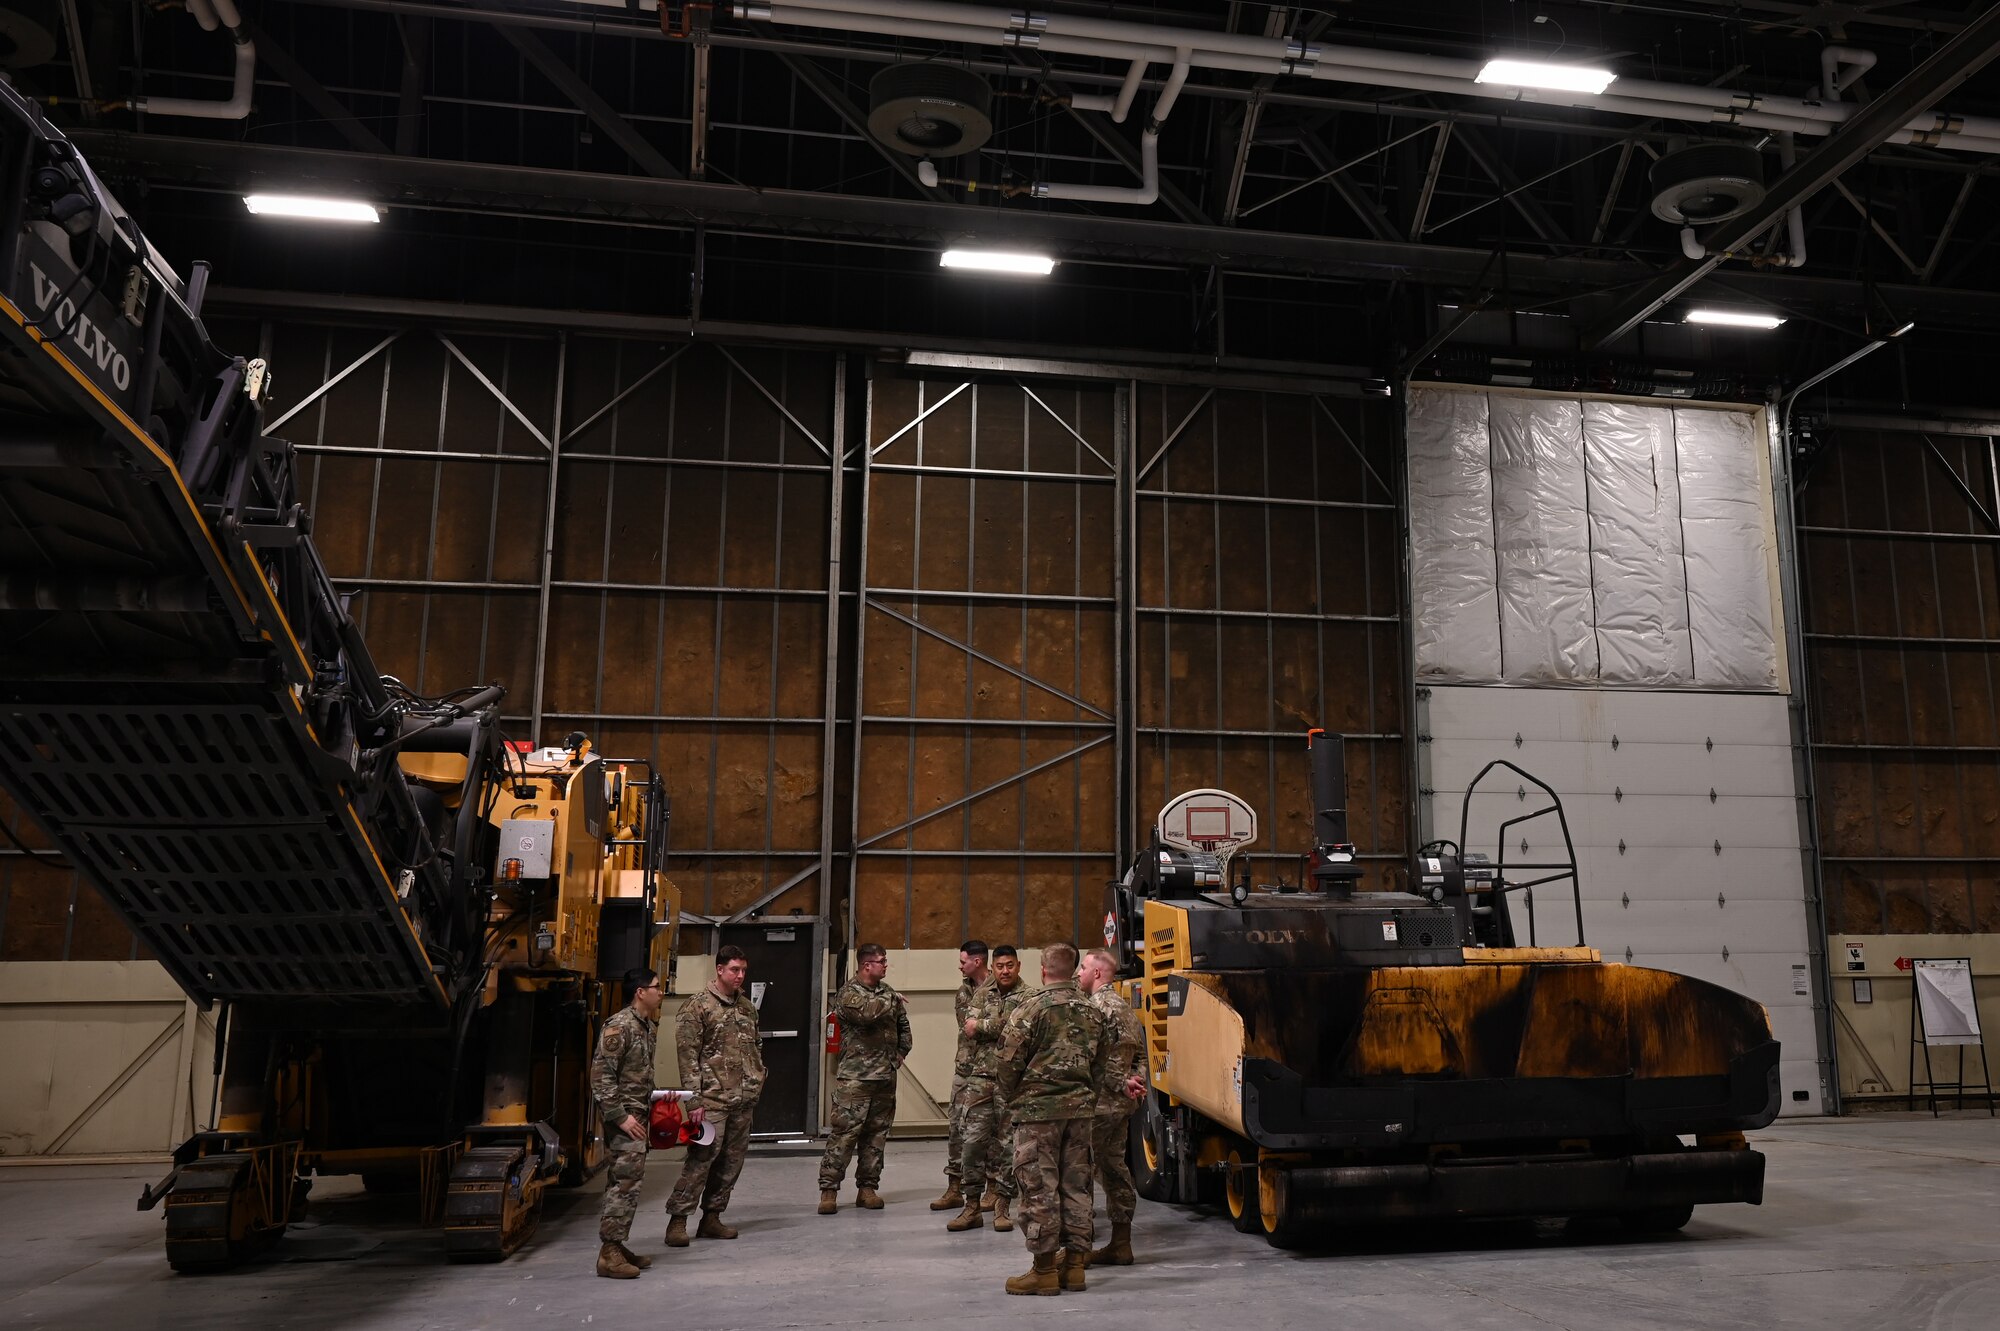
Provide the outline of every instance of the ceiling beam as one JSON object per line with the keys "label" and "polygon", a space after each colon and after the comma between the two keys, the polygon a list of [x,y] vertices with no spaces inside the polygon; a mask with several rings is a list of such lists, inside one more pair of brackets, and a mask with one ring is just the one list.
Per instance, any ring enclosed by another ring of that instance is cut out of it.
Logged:
{"label": "ceiling beam", "polygon": [[2000,5],[1993,5],[1896,84],[1862,108],[1777,181],[1757,206],[1739,217],[1717,225],[1704,240],[1710,257],[1677,263],[1616,302],[1587,330],[1582,341],[1585,349],[1597,349],[1627,333],[1710,274],[1729,256],[1741,251],[1768,228],[1828,186],[1904,126],[2000,54]]}
{"label": "ceiling beam", "polygon": [[658,149],[530,31],[523,27],[495,24],[496,31],[611,139],[641,168],[653,177],[679,180],[683,174]]}
{"label": "ceiling beam", "polygon": [[854,103],[840,84],[814,61],[804,56],[780,53],[778,57],[793,76],[834,112],[844,125],[883,158],[895,173],[922,196],[932,200],[944,200],[947,196],[941,189],[924,185],[918,177],[914,159],[884,144],[869,130],[866,112]]}
{"label": "ceiling beam", "polygon": [[[69,135],[100,175],[240,194],[255,182],[363,193],[385,203],[690,228],[697,223],[748,234],[802,235],[923,248],[972,239],[1053,246],[1065,257],[1361,280],[1406,280],[1447,288],[1481,282],[1493,257],[1490,251],[1412,242],[1284,233],[1010,207],[973,209],[947,204],[616,175],[284,147],[235,141],[78,130]],[[1503,261],[1509,292],[1570,294],[1625,285],[1645,276],[1645,269],[1629,262],[1510,252]],[[1801,274],[1734,273],[1731,287],[1795,307],[1851,317],[1864,309],[1869,289],[1858,281]],[[1905,286],[1872,287],[1900,311],[1970,327],[2000,327],[2000,303],[1991,291]]]}
{"label": "ceiling beam", "polygon": [[387,145],[361,122],[282,46],[252,22],[246,20],[243,25],[256,42],[259,56],[279,74],[298,96],[358,151],[375,153],[388,151]]}
{"label": "ceiling beam", "polygon": [[399,79],[398,114],[395,135],[395,152],[407,156],[416,152],[422,142],[425,88],[428,70],[432,21],[426,17],[397,15],[395,19],[402,45]]}
{"label": "ceiling beam", "polygon": [[[1507,163],[1506,157],[1461,115],[1454,119],[1456,140],[1474,162],[1504,193],[1505,200],[1517,210],[1539,239],[1554,246],[1569,248],[1574,244],[1565,230],[1536,198],[1527,192],[1525,186]],[[1499,117],[1492,117],[1497,128],[1500,123]]]}
{"label": "ceiling beam", "polygon": [[1381,241],[1394,241],[1402,238],[1394,223],[1373,196],[1344,171],[1340,170],[1341,164],[1313,130],[1300,130],[1291,136],[1291,141],[1307,158],[1328,184],[1361,219],[1374,239]]}

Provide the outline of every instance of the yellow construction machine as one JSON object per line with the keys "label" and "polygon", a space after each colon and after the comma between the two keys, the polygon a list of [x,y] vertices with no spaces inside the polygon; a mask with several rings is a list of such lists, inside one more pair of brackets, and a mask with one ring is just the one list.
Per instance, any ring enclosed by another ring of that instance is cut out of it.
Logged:
{"label": "yellow construction machine", "polygon": [[[1360,867],[1346,831],[1343,747],[1339,736],[1309,732],[1315,843],[1295,884],[1255,885],[1230,871],[1233,851],[1256,836],[1254,811],[1226,791],[1190,791],[1163,808],[1154,844],[1109,891],[1105,938],[1125,962],[1126,988],[1147,1032],[1150,1092],[1132,1127],[1131,1158],[1142,1193],[1153,1200],[1223,1206],[1237,1228],[1286,1247],[1330,1241],[1351,1227],[1405,1219],[1608,1216],[1639,1233],[1679,1229],[1697,1204],[1762,1201],[1764,1159],[1743,1136],[1777,1116],[1779,1050],[1761,1004],[1693,977],[1606,962],[1583,942],[1580,899],[1575,946],[1535,946],[1533,889],[1576,884],[1575,854],[1557,793],[1511,764],[1496,762],[1546,797],[1500,830],[1542,817],[1560,825],[1567,861],[1510,865],[1462,850],[1465,836],[1421,847],[1406,892],[1357,892]],[[1529,945],[1516,945],[1513,899],[1527,907]]]}
{"label": "yellow construction machine", "polygon": [[0,784],[197,1002],[218,1008],[215,1125],[176,1148],[172,1173],[141,1196],[142,1210],[165,1200],[167,1257],[178,1270],[216,1268],[268,1247],[298,1213],[315,1176],[358,1173],[369,1187],[412,1191],[442,1224],[450,1257],[499,1258],[528,1236],[547,1186],[588,1177],[604,1151],[586,1074],[598,1027],[615,1000],[606,982],[641,963],[665,971],[673,949],[678,897],[661,876],[670,806],[649,761],[601,759],[581,735],[535,753],[502,737],[499,684],[425,697],[379,670],[319,559],[297,491],[294,448],[263,433],[271,367],[219,351],[200,320],[205,266],[180,278],[37,106],[0,82]]}

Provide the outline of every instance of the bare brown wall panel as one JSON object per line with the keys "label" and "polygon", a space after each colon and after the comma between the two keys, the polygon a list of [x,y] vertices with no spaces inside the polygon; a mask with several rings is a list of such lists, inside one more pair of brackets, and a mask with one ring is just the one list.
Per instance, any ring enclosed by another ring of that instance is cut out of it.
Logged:
{"label": "bare brown wall panel", "polygon": [[1812,468],[1799,507],[1807,527],[1862,528],[1910,533],[1890,539],[1806,532],[1801,556],[1829,928],[1837,932],[1963,932],[1996,928],[1999,857],[1995,660],[2000,624],[1994,543],[1926,540],[1924,532],[1995,535],[1959,490],[1992,494],[1992,457],[1985,440],[1932,437],[1911,433],[1838,431]]}

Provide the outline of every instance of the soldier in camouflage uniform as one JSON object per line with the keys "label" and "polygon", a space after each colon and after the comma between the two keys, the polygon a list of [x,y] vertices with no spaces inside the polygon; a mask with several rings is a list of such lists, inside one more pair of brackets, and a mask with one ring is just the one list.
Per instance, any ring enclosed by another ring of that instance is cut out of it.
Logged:
{"label": "soldier in camouflage uniform", "polygon": [[1128,1160],[1129,1122],[1146,1088],[1140,1062],[1144,1049],[1144,1033],[1138,1018],[1113,983],[1118,965],[1108,948],[1089,951],[1079,970],[1079,986],[1105,1018],[1110,1046],[1104,1082],[1099,1093],[1092,1131],[1092,1146],[1097,1180],[1104,1190],[1112,1235],[1108,1244],[1089,1253],[1088,1265],[1130,1265],[1134,1261],[1130,1241],[1137,1196]]}
{"label": "soldier in camouflage uniform", "polygon": [[962,1207],[964,1202],[961,1186],[963,1146],[963,1115],[960,1100],[968,1070],[973,1060],[974,1043],[964,1030],[977,989],[987,980],[988,945],[981,939],[968,939],[959,949],[959,965],[962,981],[954,1000],[957,1047],[949,1108],[949,1137],[945,1170],[947,1185],[945,1192],[929,1205],[932,1211],[944,1211]]}
{"label": "soldier in camouflage uniform", "polygon": [[837,1192],[851,1158],[858,1148],[856,1204],[865,1209],[883,1209],[878,1190],[884,1163],[884,1147],[894,1118],[897,1074],[913,1045],[906,999],[886,983],[887,957],[884,947],[867,943],[856,950],[857,975],[841,988],[834,1009],[841,1027],[842,1047],[833,1093],[831,1133],[819,1168],[819,1215],[837,1211]]}
{"label": "soldier in camouflage uniform", "polygon": [[[981,1209],[993,1209],[996,1232],[1012,1231],[1011,1208],[1015,1192],[1011,1130],[1004,1101],[995,1089],[994,1070],[1006,1022],[1032,991],[1020,977],[1018,953],[1010,944],[992,948],[993,976],[974,995],[961,1031],[973,1043],[962,1086],[954,1102],[954,1113],[962,1122],[961,1186],[965,1204],[961,1213],[946,1224],[947,1231],[960,1232],[982,1226]],[[982,1187],[988,1190],[989,1200],[982,1203]]]}
{"label": "soldier in camouflage uniform", "polygon": [[698,1105],[715,1126],[715,1140],[707,1147],[689,1145],[684,1169],[666,1205],[671,1218],[665,1241],[669,1247],[685,1247],[689,1242],[686,1222],[698,1201],[704,1213],[696,1237],[734,1240],[739,1232],[721,1221],[747,1153],[754,1110],[765,1080],[758,1028],[758,1010],[743,992],[749,964],[741,948],[727,944],[717,952],[716,982],[682,1006],[676,1025],[680,1081],[684,1088],[696,1091]]}
{"label": "soldier in camouflage uniform", "polygon": [[1021,1204],[1021,1225],[1033,1260],[1030,1271],[1006,1281],[1007,1293],[1051,1295],[1086,1289],[1085,1269],[1093,1235],[1091,1131],[1112,1045],[1103,1014],[1083,995],[1074,979],[1079,955],[1073,946],[1059,942],[1042,952],[1042,987],[1008,1018],[994,1076],[1014,1126],[1015,1167]]}
{"label": "soldier in camouflage uniform", "polygon": [[602,1027],[590,1068],[590,1085],[603,1122],[603,1138],[608,1153],[607,1184],[600,1215],[600,1249],[595,1270],[600,1277],[632,1279],[651,1264],[651,1258],[635,1254],[626,1246],[643,1176],[649,1138],[650,1100],[655,1087],[654,1060],[658,1018],[664,989],[656,973],[642,968],[629,971],[624,980],[630,1004],[608,1018]]}

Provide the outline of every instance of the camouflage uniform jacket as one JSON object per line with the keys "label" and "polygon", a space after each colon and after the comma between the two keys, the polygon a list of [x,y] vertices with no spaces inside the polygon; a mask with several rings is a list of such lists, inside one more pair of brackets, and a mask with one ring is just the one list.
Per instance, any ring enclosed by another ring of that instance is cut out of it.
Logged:
{"label": "camouflage uniform jacket", "polygon": [[972,1015],[973,1003],[980,987],[968,979],[964,979],[955,996],[954,1003],[955,1020],[954,1025],[957,1042],[954,1070],[954,1080],[961,1080],[969,1075],[975,1061],[976,1041],[964,1033],[964,1023]]}
{"label": "camouflage uniform jacket", "polygon": [[1007,1021],[1033,992],[1025,980],[1018,980],[1012,989],[1002,990],[996,981],[989,978],[972,996],[967,1018],[977,1023],[968,1055],[963,1061],[965,1078],[995,1078],[1001,1043]]}
{"label": "camouflage uniform jacket", "polygon": [[837,1074],[839,1080],[869,1082],[894,1081],[898,1068],[911,1051],[913,1039],[905,1001],[885,980],[872,989],[856,978],[848,980],[839,993],[834,1006],[842,1031],[842,1047]]}
{"label": "camouflage uniform jacket", "polygon": [[682,1088],[696,1090],[702,1105],[723,1110],[754,1104],[762,1090],[766,1076],[758,1031],[758,1012],[746,994],[739,993],[734,999],[725,998],[712,985],[686,1003],[678,1014],[676,1026],[679,1073]]}
{"label": "camouflage uniform jacket", "polygon": [[1020,1006],[1008,1020],[997,1063],[996,1086],[1015,1124],[1094,1117],[1114,1039],[1103,1015],[1072,981],[1062,981],[1041,989]]}
{"label": "camouflage uniform jacket", "polygon": [[1127,1077],[1140,1072],[1145,1045],[1144,1031],[1139,1019],[1128,1003],[1112,984],[1107,983],[1090,995],[1090,1001],[1105,1017],[1109,1050],[1104,1081],[1100,1090],[1096,1113],[1100,1116],[1128,1116],[1140,1103],[1123,1094]]}
{"label": "camouflage uniform jacket", "polygon": [[590,1085],[605,1124],[619,1125],[628,1115],[636,1116],[643,1125],[648,1121],[651,1094],[655,1087],[654,1060],[657,1031],[656,1022],[640,1017],[630,1005],[605,1020],[590,1067]]}

